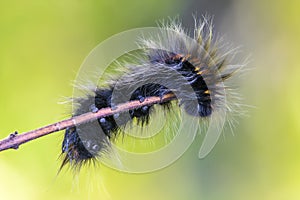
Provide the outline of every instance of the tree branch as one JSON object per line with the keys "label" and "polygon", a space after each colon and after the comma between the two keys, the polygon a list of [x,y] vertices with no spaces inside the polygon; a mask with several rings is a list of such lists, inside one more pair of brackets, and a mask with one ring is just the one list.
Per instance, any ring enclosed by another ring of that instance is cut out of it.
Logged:
{"label": "tree branch", "polygon": [[11,149],[17,149],[22,144],[38,138],[58,131],[63,130],[69,127],[74,127],[74,126],[93,121],[101,117],[109,116],[115,114],[123,112],[143,106],[166,102],[172,100],[176,98],[174,94],[166,94],[162,98],[158,97],[147,97],[144,102],[137,101],[139,100],[132,101],[117,105],[116,109],[106,108],[101,109],[94,113],[92,112],[85,113],[81,115],[45,126],[38,129],[34,130],[18,135],[17,132],[11,134],[6,138],[0,141],[0,151]]}

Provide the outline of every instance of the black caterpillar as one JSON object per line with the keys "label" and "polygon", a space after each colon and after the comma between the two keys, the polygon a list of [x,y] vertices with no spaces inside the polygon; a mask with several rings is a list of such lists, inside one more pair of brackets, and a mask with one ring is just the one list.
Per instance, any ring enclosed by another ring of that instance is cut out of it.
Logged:
{"label": "black caterpillar", "polygon": [[[130,95],[125,101],[138,100],[142,103],[145,98],[154,96],[162,98],[165,94],[175,94],[180,104],[188,114],[201,118],[207,118],[220,106],[219,102],[224,97],[221,91],[225,90],[227,95],[230,95],[230,89],[221,87],[220,83],[226,82],[242,65],[233,67],[228,63],[231,59],[233,54],[228,51],[223,49],[219,39],[213,37],[211,20],[204,17],[202,21],[198,22],[192,38],[187,37],[185,32],[180,24],[172,23],[163,27],[166,32],[151,39],[142,41],[142,45],[144,49],[143,56],[140,57],[139,64],[127,64],[128,71],[119,79],[114,81],[107,87],[98,87],[93,94],[81,99],[73,99],[79,106],[75,111],[74,116],[82,114],[91,110],[97,111],[98,109],[110,107],[113,109],[115,105],[113,98],[122,103],[122,94]],[[69,163],[75,168],[80,168],[83,163],[91,161],[100,156],[100,153],[107,150],[111,140],[117,137],[120,127],[125,125],[133,119],[143,126],[149,123],[153,105],[149,105],[127,111],[129,112],[115,116],[110,116],[99,118],[96,122],[66,129],[62,147],[63,160],[62,167]],[[171,108],[171,101],[159,104],[167,111]],[[226,105],[229,112],[233,112],[233,107],[237,102],[231,102]],[[97,126],[100,132],[95,132],[95,130],[90,128],[92,123],[96,128]],[[85,134],[78,134],[79,131]]]}

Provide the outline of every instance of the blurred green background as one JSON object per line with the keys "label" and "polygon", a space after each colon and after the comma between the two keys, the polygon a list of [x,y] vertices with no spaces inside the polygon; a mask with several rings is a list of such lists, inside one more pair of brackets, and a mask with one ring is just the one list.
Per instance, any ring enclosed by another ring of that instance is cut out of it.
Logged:
{"label": "blurred green background", "polygon": [[69,113],[64,106],[56,103],[73,94],[71,83],[75,78],[76,73],[85,57],[97,44],[112,35],[131,28],[149,26],[155,26],[157,21],[164,18],[179,16],[188,27],[193,25],[192,13],[202,14],[207,13],[214,15],[217,32],[225,33],[225,38],[237,45],[241,45],[245,56],[251,54],[250,72],[240,81],[241,91],[245,99],[245,103],[257,107],[248,111],[249,116],[242,119],[234,132],[234,136],[229,132],[224,134],[211,154],[203,160],[197,159],[200,141],[199,136],[186,153],[175,164],[156,172],[141,175],[121,173],[108,168],[94,169],[76,176],[67,171],[56,176],[60,162],[58,158],[63,131],[23,145],[18,151],[10,150],[0,153],[0,199],[31,199],[88,199],[135,200],[170,199],[174,200],[189,199],[230,200],[251,199],[283,199],[296,200],[300,199],[300,94],[300,68],[298,63],[300,48],[300,4],[299,0],[279,1],[255,0],[251,1],[241,0],[212,1],[206,0],[124,1],[117,0],[107,1],[86,1],[54,0],[47,1],[25,0],[0,1],[0,137],[4,137],[16,130],[23,132],[66,118]]}

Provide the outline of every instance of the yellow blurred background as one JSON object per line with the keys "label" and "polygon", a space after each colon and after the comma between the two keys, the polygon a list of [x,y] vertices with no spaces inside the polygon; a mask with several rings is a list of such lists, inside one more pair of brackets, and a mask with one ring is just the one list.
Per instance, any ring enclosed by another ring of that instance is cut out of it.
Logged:
{"label": "yellow blurred background", "polygon": [[239,0],[213,1],[203,0],[127,1],[114,0],[110,1],[73,1],[67,0],[47,1],[25,0],[0,1],[0,137],[3,138],[16,130],[23,132],[69,117],[66,107],[57,103],[64,98],[72,95],[72,81],[85,57],[97,44],[112,35],[131,28],[155,26],[157,21],[164,18],[178,16],[189,26],[193,25],[192,13],[215,15],[216,30],[236,45],[241,45],[245,56],[251,54],[250,71],[240,80],[241,90],[246,104],[256,106],[248,111],[248,117],[242,118],[233,135],[229,132],[224,133],[211,154],[201,161],[197,157],[201,138],[197,137],[196,141],[180,159],[167,168],[149,174],[127,174],[103,167],[75,176],[68,170],[56,176],[60,163],[59,156],[63,132],[53,134],[21,146],[19,150],[10,150],[0,153],[0,199],[14,200],[19,199],[59,199],[148,200],[157,199],[165,200],[198,199],[221,200],[283,199],[296,200],[300,199],[300,79],[300,67],[298,62],[300,50],[300,2],[296,0],[282,1],[252,0],[254,1]]}

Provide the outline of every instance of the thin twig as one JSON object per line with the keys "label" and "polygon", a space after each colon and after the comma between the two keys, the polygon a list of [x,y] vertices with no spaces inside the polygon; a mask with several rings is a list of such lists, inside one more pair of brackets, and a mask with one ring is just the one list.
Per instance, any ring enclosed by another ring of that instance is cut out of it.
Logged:
{"label": "thin twig", "polygon": [[22,144],[38,138],[58,131],[63,130],[69,127],[73,127],[81,124],[90,122],[95,120],[99,118],[123,112],[140,107],[148,105],[152,105],[154,104],[161,103],[172,100],[176,98],[174,94],[167,94],[161,98],[159,97],[147,97],[144,102],[137,101],[139,100],[132,101],[117,105],[116,109],[106,108],[101,109],[94,113],[92,112],[85,113],[81,115],[77,116],[55,123],[42,127],[38,129],[34,130],[18,135],[17,132],[11,134],[6,138],[0,141],[0,151],[11,149],[17,149]]}

